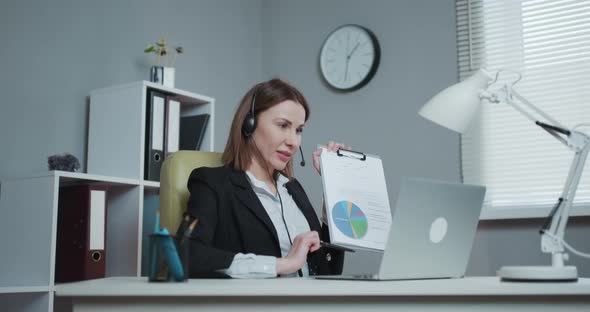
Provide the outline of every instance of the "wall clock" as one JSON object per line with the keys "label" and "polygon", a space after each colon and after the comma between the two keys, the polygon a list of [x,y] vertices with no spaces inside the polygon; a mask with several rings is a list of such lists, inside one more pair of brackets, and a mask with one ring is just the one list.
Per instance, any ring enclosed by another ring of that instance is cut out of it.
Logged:
{"label": "wall clock", "polygon": [[373,32],[366,28],[355,24],[347,24],[339,27],[330,33],[325,40],[321,48],[320,59],[320,67],[321,75],[328,85],[340,91],[354,91],[366,85],[373,77],[377,71],[380,60],[380,47],[377,39]]}

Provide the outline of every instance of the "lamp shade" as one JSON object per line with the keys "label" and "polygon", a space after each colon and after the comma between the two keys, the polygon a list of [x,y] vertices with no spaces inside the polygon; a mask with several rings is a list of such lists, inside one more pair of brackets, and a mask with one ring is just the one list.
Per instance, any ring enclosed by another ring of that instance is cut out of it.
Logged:
{"label": "lamp shade", "polygon": [[473,75],[461,82],[451,86],[441,91],[428,101],[419,111],[419,115],[433,122],[457,132],[464,133],[467,131],[472,120],[479,108],[480,102],[479,94],[487,88],[488,82],[491,78],[490,74],[482,68]]}

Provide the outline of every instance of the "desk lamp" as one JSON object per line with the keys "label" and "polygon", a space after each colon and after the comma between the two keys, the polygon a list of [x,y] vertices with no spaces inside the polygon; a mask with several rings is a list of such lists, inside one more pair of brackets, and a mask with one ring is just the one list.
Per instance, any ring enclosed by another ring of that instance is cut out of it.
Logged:
{"label": "desk lamp", "polygon": [[479,69],[475,74],[463,81],[445,89],[436,95],[425,104],[419,112],[419,115],[440,125],[460,133],[465,133],[471,121],[478,111],[480,103],[484,102],[508,104],[560,141],[575,153],[573,161],[561,196],[551,211],[540,231],[541,237],[541,251],[552,255],[552,266],[504,266],[498,272],[499,276],[507,280],[576,280],[578,276],[576,266],[565,266],[563,262],[569,260],[565,249],[583,257],[590,257],[590,255],[577,251],[564,241],[564,233],[577,188],[590,147],[590,136],[575,129],[589,124],[581,124],[569,129],[565,127],[528,101],[513,89],[513,85],[520,80],[510,84],[498,82],[499,72],[492,74],[484,69]]}

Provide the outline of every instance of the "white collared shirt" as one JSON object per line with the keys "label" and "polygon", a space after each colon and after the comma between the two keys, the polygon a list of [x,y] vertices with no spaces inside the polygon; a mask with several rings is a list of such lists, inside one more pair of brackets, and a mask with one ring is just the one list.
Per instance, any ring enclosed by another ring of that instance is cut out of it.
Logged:
{"label": "white collared shirt", "polygon": [[[286,257],[291,247],[291,242],[297,235],[311,230],[305,217],[302,212],[296,204],[284,185],[289,181],[287,177],[279,175],[277,182],[277,189],[278,195],[273,194],[264,181],[259,180],[250,172],[246,171],[247,176],[254,191],[271,220],[276,230],[278,236],[282,256]],[[250,254],[237,253],[230,266],[221,272],[229,275],[234,278],[267,278],[276,276],[276,257]],[[305,264],[302,269],[303,276],[308,276],[309,272],[307,264]],[[293,277],[297,277],[297,272],[287,275]],[[283,212],[285,222],[283,222]]]}

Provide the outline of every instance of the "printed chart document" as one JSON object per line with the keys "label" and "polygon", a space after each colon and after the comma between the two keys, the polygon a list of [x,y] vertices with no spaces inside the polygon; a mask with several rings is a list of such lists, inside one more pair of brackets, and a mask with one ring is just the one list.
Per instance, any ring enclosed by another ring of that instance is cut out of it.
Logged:
{"label": "printed chart document", "polygon": [[326,218],[329,226],[331,243],[356,247],[384,250],[386,244],[391,223],[391,212],[382,162],[379,157],[358,152],[342,150],[331,152],[321,145],[322,150],[320,161],[326,208]]}

